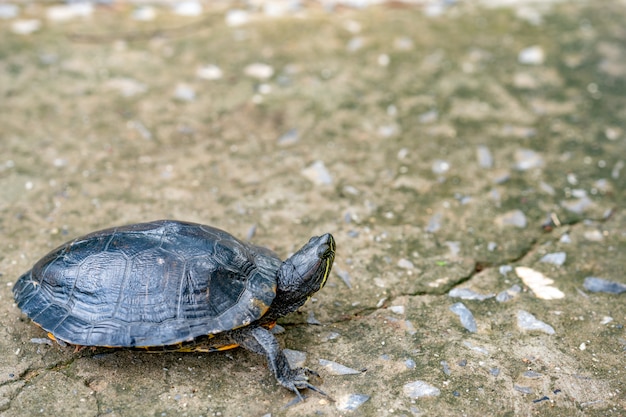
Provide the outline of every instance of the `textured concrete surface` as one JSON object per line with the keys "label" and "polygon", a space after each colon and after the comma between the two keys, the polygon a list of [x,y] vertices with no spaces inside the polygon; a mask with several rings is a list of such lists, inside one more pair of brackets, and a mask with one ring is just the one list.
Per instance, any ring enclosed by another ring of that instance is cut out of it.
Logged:
{"label": "textured concrete surface", "polygon": [[[307,2],[265,2],[235,10],[225,1],[175,14],[169,6],[137,7],[125,1],[81,10],[30,4],[0,8],[0,327],[0,414],[4,416],[260,416],[357,415],[361,416],[468,415],[626,416],[626,347],[624,294],[592,292],[583,284],[589,276],[625,284],[626,39],[624,2],[517,3],[514,7],[447,2],[418,5],[397,2],[362,8]],[[149,353],[127,350],[81,350],[44,343],[46,335],[15,308],[11,285],[44,254],[69,239],[100,228],[161,218],[173,218],[215,225],[287,256],[314,234],[333,232],[339,249],[330,284],[299,311],[282,321],[281,345],[306,354],[305,364],[321,373],[320,385],[335,401],[307,392],[307,401],[284,408],[295,396],[275,383],[262,359],[240,349],[217,354]],[[332,361],[358,371],[352,374],[320,360]]]}

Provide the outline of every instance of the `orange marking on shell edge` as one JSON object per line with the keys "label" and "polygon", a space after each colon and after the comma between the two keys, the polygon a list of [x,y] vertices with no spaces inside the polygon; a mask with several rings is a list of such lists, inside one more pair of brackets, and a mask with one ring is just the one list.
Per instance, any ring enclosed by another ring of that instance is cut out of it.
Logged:
{"label": "orange marking on shell edge", "polygon": [[222,346],[215,348],[216,351],[223,351],[232,349],[238,347],[239,345],[235,343],[231,343],[233,344],[230,344]]}

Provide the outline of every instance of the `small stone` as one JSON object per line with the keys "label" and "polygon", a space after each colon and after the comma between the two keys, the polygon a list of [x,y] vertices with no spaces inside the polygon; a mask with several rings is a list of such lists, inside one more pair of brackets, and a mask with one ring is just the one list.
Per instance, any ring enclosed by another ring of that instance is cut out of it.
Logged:
{"label": "small stone", "polygon": [[443,371],[445,375],[449,376],[451,375],[451,371],[447,362],[448,361],[440,361],[440,365],[442,366],[442,371]]}
{"label": "small stone", "polygon": [[424,113],[423,113],[418,116],[418,121],[423,124],[428,124],[436,122],[438,119],[438,111],[436,110],[431,110]]}
{"label": "small stone", "polygon": [[496,368],[491,368],[489,371],[491,375],[498,377],[500,373],[500,369]]}
{"label": "small stone", "polygon": [[583,285],[586,290],[593,292],[600,292],[616,294],[620,294],[626,291],[626,285],[621,283],[600,278],[596,277],[586,277]]}
{"label": "small stone", "polygon": [[518,62],[522,64],[529,65],[540,65],[544,63],[545,59],[545,54],[543,50],[540,46],[532,46],[527,48],[526,48],[519,52],[518,57]]}
{"label": "small stone", "polygon": [[64,5],[56,5],[49,7],[46,12],[46,16],[50,21],[63,22],[80,17],[87,17],[93,14],[94,8],[93,4],[89,2],[77,2]]}
{"label": "small stone", "polygon": [[302,174],[308,179],[312,182],[317,185],[329,185],[333,183],[333,179],[328,170],[327,170],[323,161],[318,160],[312,163],[309,167],[302,170]]}
{"label": "small stone", "polygon": [[560,202],[560,205],[567,210],[574,213],[579,214],[583,214],[587,210],[593,206],[592,200],[587,196],[583,196],[583,197],[571,200],[565,200]]}
{"label": "small stone", "polygon": [[601,319],[600,324],[605,325],[612,322],[614,319],[612,317],[608,316],[604,316],[602,320]]}
{"label": "small stone", "polygon": [[33,33],[37,31],[41,28],[41,21],[37,19],[21,19],[13,22],[11,26],[11,31],[16,34],[23,35],[27,35]]}
{"label": "small stone", "polygon": [[499,302],[504,302],[508,301],[512,299],[518,294],[521,292],[521,288],[518,284],[514,285],[510,288],[506,290],[501,292],[496,296],[496,300]]}
{"label": "small stone", "polygon": [[132,97],[147,91],[147,86],[133,79],[129,78],[112,78],[105,83],[105,87],[114,90],[118,91],[122,96],[127,97]]}
{"label": "small stone", "polygon": [[52,340],[51,340],[48,338],[31,338],[30,341],[34,344],[44,344],[52,346],[53,344]]}
{"label": "small stone", "polygon": [[461,248],[461,243],[457,241],[446,241],[445,244],[449,248],[451,257],[456,257],[459,255]]}
{"label": "small stone", "polygon": [[306,352],[299,351],[290,349],[283,349],[283,352],[291,368],[296,368],[303,367],[307,356]]}
{"label": "small stone", "polygon": [[250,22],[250,15],[246,10],[234,9],[230,10],[226,13],[225,19],[227,26],[233,27],[237,27],[242,26]]}
{"label": "small stone", "polygon": [[516,267],[515,271],[519,278],[523,281],[525,285],[529,287],[538,298],[549,300],[564,298],[565,294],[557,288],[551,285],[555,282],[543,274],[530,268],[524,267]]}
{"label": "small stone", "polygon": [[509,271],[510,272],[514,269],[509,265],[502,265],[500,266],[499,266],[498,270],[500,274],[506,277]]}
{"label": "small stone", "polygon": [[517,314],[517,323],[520,328],[524,330],[531,331],[541,331],[551,335],[556,333],[553,327],[539,320],[533,315],[523,310],[519,310]]}
{"label": "small stone", "polygon": [[283,134],[277,139],[277,143],[284,146],[291,145],[297,143],[300,139],[300,137],[298,129],[292,128]]}
{"label": "small stone", "polygon": [[4,3],[0,4],[0,19],[12,19],[18,16],[19,10],[18,6],[13,4],[7,4]]}
{"label": "small stone", "polygon": [[429,219],[428,224],[425,228],[426,232],[431,233],[437,232],[441,227],[442,214],[440,213],[436,213]]}
{"label": "small stone", "polygon": [[132,14],[132,19],[139,21],[153,21],[156,17],[156,8],[149,6],[143,6],[135,9]]}
{"label": "small stone", "polygon": [[611,177],[614,179],[618,179],[620,176],[621,171],[624,167],[626,165],[624,161],[622,160],[620,160],[616,162],[611,172]]}
{"label": "small stone", "polygon": [[564,252],[557,252],[553,253],[550,253],[543,256],[539,261],[542,262],[551,264],[559,266],[561,266],[565,263],[566,259],[566,253]]}
{"label": "small stone", "polygon": [[211,64],[205,65],[198,68],[196,72],[196,76],[201,79],[208,80],[217,80],[223,78],[223,71],[218,66]]}
{"label": "small stone", "polygon": [[488,147],[483,145],[479,145],[476,150],[477,159],[480,167],[488,169],[493,167],[493,157]]}
{"label": "small stone", "polygon": [[274,75],[274,70],[272,66],[262,63],[254,63],[245,67],[244,72],[247,76],[261,80],[266,80],[270,78]]}
{"label": "small stone", "polygon": [[539,188],[544,192],[549,195],[554,196],[556,193],[555,189],[549,184],[543,181],[540,181],[539,184]]}
{"label": "small stone", "polygon": [[527,225],[527,220],[525,214],[521,210],[517,209],[505,213],[501,215],[496,217],[495,223],[500,226],[510,226],[520,228],[525,228]]}
{"label": "small stone", "polygon": [[429,384],[424,381],[416,380],[418,381],[409,382],[403,386],[403,390],[404,394],[412,399],[416,399],[424,397],[432,397],[439,396],[441,392],[439,389]]}
{"label": "small stone", "polygon": [[489,351],[487,349],[480,346],[476,346],[472,344],[472,343],[468,341],[464,341],[463,344],[470,349],[474,351],[482,354],[487,356],[489,355]]}
{"label": "small stone", "polygon": [[526,149],[520,149],[515,152],[514,157],[516,162],[515,166],[516,170],[525,171],[536,168],[540,168],[544,166],[544,160],[542,156],[538,153],[532,150]]}
{"label": "small stone", "polygon": [[410,270],[414,269],[414,265],[410,260],[403,258],[402,258],[398,260],[397,265],[400,268]]}
{"label": "small stone", "polygon": [[359,408],[359,407],[370,399],[370,396],[363,394],[351,394],[346,397],[343,397],[338,400],[336,404],[337,409],[341,411],[353,411]]}
{"label": "small stone", "polygon": [[345,366],[336,362],[331,361],[323,359],[319,359],[319,364],[325,368],[329,374],[334,375],[353,375],[360,374],[361,371]]}
{"label": "small stone", "polygon": [[341,335],[341,334],[337,332],[329,332],[324,338],[323,340],[325,341],[329,341],[337,339],[342,336]]}
{"label": "small stone", "polygon": [[473,333],[477,332],[477,326],[474,318],[470,310],[462,303],[458,302],[449,307],[450,311],[451,311],[459,316],[461,323],[465,329]]}
{"label": "small stone", "polygon": [[313,325],[320,325],[322,324],[315,316],[313,311],[309,311],[307,318],[307,323]]}
{"label": "small stone", "polygon": [[346,49],[350,52],[355,52],[362,48],[364,46],[364,42],[363,38],[359,37],[353,37],[348,43],[346,47]]}
{"label": "small stone", "polygon": [[436,159],[438,160],[433,161],[431,168],[432,172],[438,175],[440,175],[444,174],[449,171],[450,167],[450,165],[448,161],[442,160]]}
{"label": "small stone", "polygon": [[397,124],[386,124],[388,125],[383,125],[377,128],[377,135],[383,138],[386,138],[394,136],[399,132],[399,128]]}
{"label": "small stone", "polygon": [[467,300],[477,300],[482,301],[491,298],[495,296],[495,294],[481,294],[474,291],[468,288],[454,288],[447,294],[451,297],[459,298]]}
{"label": "small stone", "polygon": [[528,387],[522,386],[515,384],[514,387],[515,390],[520,392],[524,394],[532,394],[533,392],[532,388]]}
{"label": "small stone", "polygon": [[174,98],[180,101],[191,102],[195,100],[196,96],[195,90],[189,85],[184,83],[179,83],[176,87],[174,94]]}
{"label": "small stone", "polygon": [[559,240],[559,243],[568,244],[572,242],[569,234],[566,233],[562,235]]}
{"label": "small stone", "polygon": [[380,54],[377,59],[377,62],[379,66],[386,67],[390,64],[390,59],[389,55],[385,54]]}
{"label": "small stone", "polygon": [[416,367],[416,362],[412,359],[406,359],[404,363],[405,363],[405,366],[409,369],[415,369]]}
{"label": "small stone", "polygon": [[393,48],[399,51],[408,51],[414,48],[414,43],[412,39],[408,37],[400,37],[393,40]]}
{"label": "small stone", "polygon": [[394,313],[397,314],[401,315],[405,313],[405,309],[404,306],[398,305],[394,305],[396,306],[390,306],[388,309]]}
{"label": "small stone", "polygon": [[595,242],[599,242],[603,240],[604,238],[603,234],[599,230],[595,229],[597,230],[589,230],[584,232],[583,235],[586,240]]}
{"label": "small stone", "polygon": [[405,320],[405,326],[406,332],[410,335],[415,335],[417,332],[416,328],[410,320]]}
{"label": "small stone", "polygon": [[203,5],[198,1],[184,1],[174,5],[173,12],[177,15],[182,16],[193,17],[201,15],[203,11]]}
{"label": "small stone", "polygon": [[536,379],[542,377],[543,375],[537,372],[530,370],[523,373],[523,375],[524,377],[532,379]]}
{"label": "small stone", "polygon": [[337,267],[335,267],[335,271],[337,275],[341,278],[345,285],[350,289],[352,288],[350,275],[348,272]]}

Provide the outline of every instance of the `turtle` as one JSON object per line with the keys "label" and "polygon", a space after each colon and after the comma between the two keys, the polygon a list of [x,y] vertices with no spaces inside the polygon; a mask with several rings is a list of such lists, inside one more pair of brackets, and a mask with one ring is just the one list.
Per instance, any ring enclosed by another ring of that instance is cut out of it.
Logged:
{"label": "turtle", "polygon": [[225,231],[207,225],[173,220],[160,220],[111,228],[94,232],[70,241],[51,251],[19,278],[13,289],[15,301],[22,312],[60,344],[117,348],[188,348],[203,340],[210,351],[227,349],[239,346],[265,357],[270,371],[279,383],[303,399],[300,390],[310,389],[324,395],[323,391],[309,383],[309,376],[318,374],[307,368],[291,368],[277,340],[271,331],[277,319],[295,311],[326,284],[334,261],[336,245],[331,233],[312,237],[304,246],[284,261],[270,250],[241,241]]}

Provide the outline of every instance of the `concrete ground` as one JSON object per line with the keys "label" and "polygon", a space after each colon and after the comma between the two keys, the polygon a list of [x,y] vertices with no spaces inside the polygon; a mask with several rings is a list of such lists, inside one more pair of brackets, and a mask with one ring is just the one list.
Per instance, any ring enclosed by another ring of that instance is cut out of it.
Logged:
{"label": "concrete ground", "polygon": [[[425,4],[349,2],[254,2],[233,4],[225,1],[180,5],[115,2],[100,6],[0,3],[0,332],[0,415],[5,416],[376,416],[465,415],[626,416],[626,310],[620,285],[626,284],[626,180],[626,5],[623,1],[571,2],[431,2]],[[334,401],[307,391],[305,402],[288,406],[295,396],[275,382],[261,357],[240,349],[214,354],[92,350],[57,346],[15,306],[11,290],[18,277],[55,246],[95,229],[162,218],[174,218],[214,225],[286,256],[315,234],[333,232],[339,249],[330,283],[296,313],[281,321],[280,343],[322,376],[317,383]],[[613,292],[595,291],[593,277],[612,282]]]}

